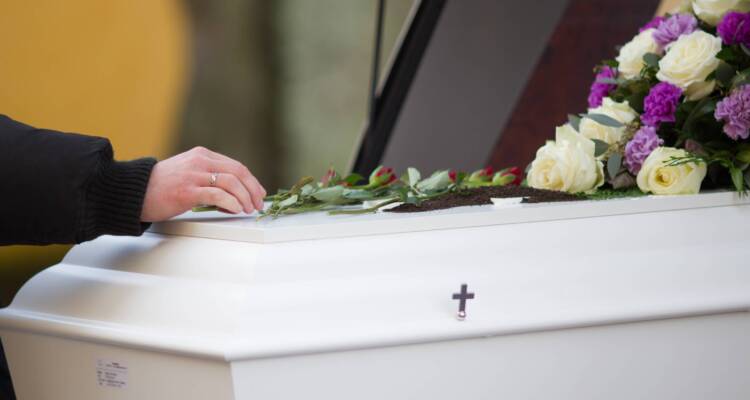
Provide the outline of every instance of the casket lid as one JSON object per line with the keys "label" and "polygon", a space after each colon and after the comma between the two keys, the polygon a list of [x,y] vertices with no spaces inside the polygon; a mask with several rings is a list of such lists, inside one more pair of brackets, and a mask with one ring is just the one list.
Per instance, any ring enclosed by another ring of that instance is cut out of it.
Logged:
{"label": "casket lid", "polygon": [[731,192],[715,192],[689,196],[649,196],[603,201],[585,201],[536,204],[523,204],[505,207],[485,206],[473,206],[417,213],[400,213],[384,212],[362,215],[329,215],[323,212],[284,216],[277,219],[267,218],[259,219],[257,214],[235,217],[217,212],[195,213],[190,212],[169,221],[154,224],[150,230],[155,233],[257,243],[269,243],[332,238],[465,228],[493,225],[571,219],[613,215],[647,213],[676,210],[746,204],[748,199],[743,199]]}

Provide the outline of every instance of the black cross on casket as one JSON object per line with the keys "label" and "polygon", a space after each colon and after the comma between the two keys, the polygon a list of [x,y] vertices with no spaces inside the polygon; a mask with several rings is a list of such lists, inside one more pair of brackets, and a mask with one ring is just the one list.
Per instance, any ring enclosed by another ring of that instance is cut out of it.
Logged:
{"label": "black cross on casket", "polygon": [[459,300],[459,310],[456,317],[460,320],[464,320],[466,317],[466,300],[475,299],[475,293],[468,293],[468,284],[461,284],[461,293],[454,293],[452,297],[453,300]]}

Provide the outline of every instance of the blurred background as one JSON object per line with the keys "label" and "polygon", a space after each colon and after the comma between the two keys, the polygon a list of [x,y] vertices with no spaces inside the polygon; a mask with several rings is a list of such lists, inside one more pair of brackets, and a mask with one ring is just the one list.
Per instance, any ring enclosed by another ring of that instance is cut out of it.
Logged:
{"label": "blurred background", "polygon": [[[107,137],[112,141],[118,160],[149,156],[164,158],[200,144],[244,162],[270,191],[289,184],[305,174],[323,174],[329,165],[346,170],[365,121],[377,3],[371,0],[231,0],[213,1],[191,0],[68,1],[46,0],[33,1],[4,1],[0,15],[0,77],[0,113],[38,127]],[[40,269],[59,262],[69,246],[0,246],[0,307],[7,305],[20,285]],[[387,3],[384,32],[383,65],[387,64],[388,56],[412,7],[412,0],[392,0]]]}

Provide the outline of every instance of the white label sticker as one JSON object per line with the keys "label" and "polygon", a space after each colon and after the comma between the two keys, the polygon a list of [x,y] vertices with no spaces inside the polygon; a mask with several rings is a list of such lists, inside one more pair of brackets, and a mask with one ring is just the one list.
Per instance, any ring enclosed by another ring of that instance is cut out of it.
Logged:
{"label": "white label sticker", "polygon": [[98,359],[96,368],[97,382],[100,387],[107,387],[121,389],[127,387],[128,377],[128,367],[122,363],[110,360]]}

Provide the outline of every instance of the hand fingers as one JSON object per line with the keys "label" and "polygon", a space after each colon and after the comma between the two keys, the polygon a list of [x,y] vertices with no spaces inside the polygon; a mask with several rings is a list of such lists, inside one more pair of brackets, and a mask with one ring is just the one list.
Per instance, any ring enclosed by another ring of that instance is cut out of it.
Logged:
{"label": "hand fingers", "polygon": [[[246,213],[251,213],[256,209],[253,203],[251,195],[247,189],[236,176],[226,173],[216,173],[216,180],[213,184],[214,187],[220,188],[234,196],[241,204]],[[200,172],[193,174],[193,181],[199,186],[211,186],[211,174]]]}
{"label": "hand fingers", "polygon": [[263,210],[263,200],[266,194],[265,190],[250,172],[239,162],[229,159],[230,161],[222,159],[209,158],[208,163],[207,161],[209,171],[233,175],[238,178],[250,194],[255,208],[259,210]]}
{"label": "hand fingers", "polygon": [[195,197],[194,204],[201,204],[212,205],[236,214],[242,212],[243,208],[239,201],[234,196],[219,188],[213,187],[198,187],[195,192]]}
{"label": "hand fingers", "polygon": [[234,164],[237,169],[244,172],[252,181],[260,187],[263,193],[264,198],[267,194],[265,189],[260,183],[254,175],[241,163],[225,155],[211,151],[212,150],[205,149],[204,155],[212,159],[219,161],[223,161],[229,163]]}

